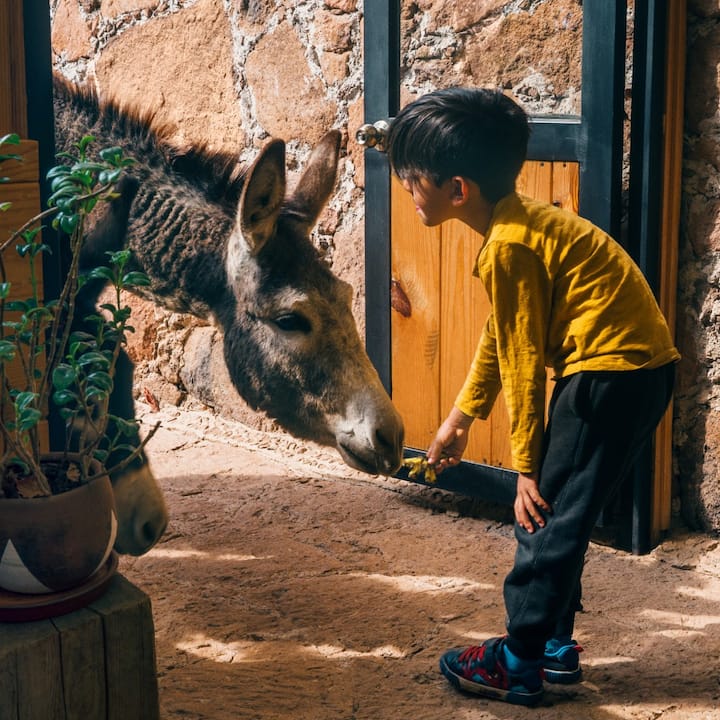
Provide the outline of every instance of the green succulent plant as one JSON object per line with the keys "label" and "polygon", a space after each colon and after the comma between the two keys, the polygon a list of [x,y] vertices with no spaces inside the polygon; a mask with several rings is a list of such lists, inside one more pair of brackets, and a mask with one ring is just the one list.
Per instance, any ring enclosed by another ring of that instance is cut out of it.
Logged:
{"label": "green succulent plant", "polygon": [[[142,450],[127,445],[127,438],[137,431],[136,422],[117,417],[108,411],[119,354],[130,331],[130,310],[122,301],[123,290],[150,284],[145,274],[127,269],[131,254],[126,250],[107,253],[107,263],[80,274],[80,257],[88,219],[98,206],[116,198],[115,186],[134,161],[115,146],[92,153],[93,136],[85,136],[76,144],[76,152],[61,154],[47,175],[51,191],[47,209],[28,221],[0,245],[0,436],[4,447],[0,462],[0,471],[6,494],[8,484],[17,487],[20,480],[31,479],[30,495],[53,493],[41,460],[40,425],[53,407],[65,424],[65,451],[79,454],[77,481],[92,479],[91,460],[99,460],[103,475],[120,469],[107,467],[107,460],[116,450],[126,450],[123,466]],[[45,301],[38,270],[42,256],[52,250],[42,239],[43,222],[47,220],[69,243],[69,268],[59,297]],[[81,330],[76,322],[77,296],[86,281],[93,279],[107,282],[114,290],[113,299],[83,319]],[[27,260],[30,289],[28,297],[18,297],[6,274],[4,256],[11,249]],[[13,134],[0,137],[0,176],[4,161],[21,157],[9,151],[21,141]],[[0,201],[0,211],[7,211],[12,203]]]}

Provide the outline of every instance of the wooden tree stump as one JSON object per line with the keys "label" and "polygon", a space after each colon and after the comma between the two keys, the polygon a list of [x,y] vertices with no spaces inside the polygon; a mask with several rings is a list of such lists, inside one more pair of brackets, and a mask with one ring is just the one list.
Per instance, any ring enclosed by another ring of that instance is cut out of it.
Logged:
{"label": "wooden tree stump", "polygon": [[159,710],[153,621],[149,597],[122,576],[115,574],[103,596],[84,609],[46,620],[21,623],[0,623],[0,719],[5,720],[159,720]]}

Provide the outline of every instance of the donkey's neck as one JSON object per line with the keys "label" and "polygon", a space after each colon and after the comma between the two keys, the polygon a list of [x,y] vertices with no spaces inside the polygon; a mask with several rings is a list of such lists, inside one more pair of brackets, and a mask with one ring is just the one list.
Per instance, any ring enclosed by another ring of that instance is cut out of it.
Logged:
{"label": "donkey's neck", "polygon": [[229,293],[225,267],[225,246],[233,225],[233,219],[220,207],[214,207],[200,197],[194,198],[184,187],[182,193],[176,193],[172,186],[159,186],[147,182],[141,183],[131,211],[127,242],[140,269],[150,277],[152,297],[167,308],[179,312],[188,312],[200,317],[207,318],[226,301]]}

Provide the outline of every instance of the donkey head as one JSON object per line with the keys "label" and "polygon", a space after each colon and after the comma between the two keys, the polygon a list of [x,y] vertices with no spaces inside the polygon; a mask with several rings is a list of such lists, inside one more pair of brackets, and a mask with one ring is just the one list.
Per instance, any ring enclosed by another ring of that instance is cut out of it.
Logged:
{"label": "donkey head", "polygon": [[225,263],[233,300],[217,313],[225,334],[224,354],[230,375],[241,395],[253,406],[262,410],[295,435],[336,447],[349,466],[371,473],[391,474],[399,467],[402,455],[403,425],[365,351],[351,311],[352,287],[334,276],[308,237],[334,186],[341,135],[334,130],[326,135],[316,148],[294,192],[286,198],[285,144],[277,139],[268,143],[248,172],[239,205],[235,227],[228,242]]}

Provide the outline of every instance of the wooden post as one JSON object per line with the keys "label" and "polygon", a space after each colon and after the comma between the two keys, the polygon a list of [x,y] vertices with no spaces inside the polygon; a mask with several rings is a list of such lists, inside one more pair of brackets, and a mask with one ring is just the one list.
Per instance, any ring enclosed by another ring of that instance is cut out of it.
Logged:
{"label": "wooden post", "polygon": [[0,136],[14,132],[26,137],[28,129],[26,92],[25,87],[25,59],[23,35],[23,8],[20,2],[4,2],[0,10]]}
{"label": "wooden post", "polygon": [[149,597],[120,575],[115,575],[102,597],[83,609],[51,619],[24,623],[0,623],[0,718],[6,720],[159,720],[159,709],[153,623]]}
{"label": "wooden post", "polygon": [[[0,164],[0,177],[7,178],[0,186],[0,202],[10,202],[12,207],[0,213],[0,244],[6,243],[11,235],[41,211],[39,176],[39,150],[37,141],[23,139],[19,145],[3,145],[2,154],[19,156],[20,160],[6,160]],[[7,280],[12,284],[12,299],[17,300],[24,299],[31,296],[30,272],[27,257],[21,257],[14,248],[20,242],[13,242],[5,249],[2,258]],[[17,358],[5,368],[11,382],[17,382],[24,376],[20,362]],[[44,419],[39,428],[41,447],[45,450],[49,450],[48,423]],[[42,283],[43,273],[42,258],[38,256],[35,261],[36,267],[36,276]],[[0,439],[0,451],[4,444]]]}
{"label": "wooden post", "polygon": [[[667,9],[667,31],[663,165],[663,175],[659,293],[659,304],[667,319],[671,332],[675,335],[678,264],[683,137],[687,10],[685,0],[671,0]],[[671,524],[672,481],[672,429],[673,409],[672,402],[655,435],[655,450],[652,516],[651,521],[651,541],[653,545],[660,541],[663,533],[669,529]]]}

